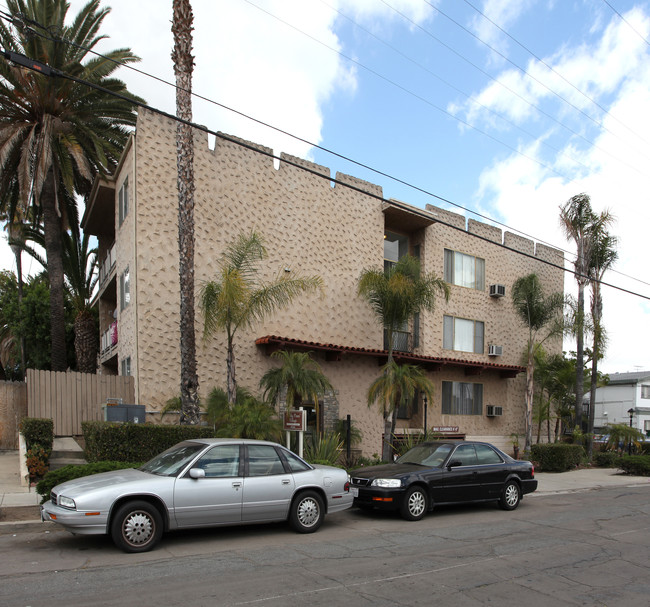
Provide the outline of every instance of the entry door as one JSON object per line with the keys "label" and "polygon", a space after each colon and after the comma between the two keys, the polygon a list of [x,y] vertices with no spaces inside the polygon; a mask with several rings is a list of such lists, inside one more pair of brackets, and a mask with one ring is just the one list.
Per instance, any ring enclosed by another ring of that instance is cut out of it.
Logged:
{"label": "entry door", "polygon": [[237,523],[241,521],[242,512],[243,478],[239,445],[218,445],[206,452],[193,466],[204,470],[205,477],[194,479],[189,477],[189,473],[176,481],[174,492],[174,508],[176,520],[179,527],[188,527]]}

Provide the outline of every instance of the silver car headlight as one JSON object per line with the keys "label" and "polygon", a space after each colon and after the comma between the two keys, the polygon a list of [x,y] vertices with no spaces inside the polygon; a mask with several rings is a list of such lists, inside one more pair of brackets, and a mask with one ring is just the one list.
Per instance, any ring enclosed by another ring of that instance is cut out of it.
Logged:
{"label": "silver car headlight", "polygon": [[62,507],[72,509],[76,509],[76,505],[74,500],[71,498],[62,495],[58,497],[58,505]]}
{"label": "silver car headlight", "polygon": [[376,479],[372,481],[371,486],[386,488],[397,488],[401,487],[401,479]]}

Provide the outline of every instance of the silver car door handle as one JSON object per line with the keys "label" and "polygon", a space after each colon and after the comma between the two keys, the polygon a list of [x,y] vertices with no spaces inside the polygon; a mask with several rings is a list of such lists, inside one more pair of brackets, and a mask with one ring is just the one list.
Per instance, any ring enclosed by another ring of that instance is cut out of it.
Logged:
{"label": "silver car door handle", "polygon": [[283,485],[288,485],[290,484],[290,480],[288,479],[283,479],[282,482]]}
{"label": "silver car door handle", "polygon": [[239,481],[235,481],[237,482],[233,482],[232,485],[234,488],[238,488],[241,487],[242,483]]}

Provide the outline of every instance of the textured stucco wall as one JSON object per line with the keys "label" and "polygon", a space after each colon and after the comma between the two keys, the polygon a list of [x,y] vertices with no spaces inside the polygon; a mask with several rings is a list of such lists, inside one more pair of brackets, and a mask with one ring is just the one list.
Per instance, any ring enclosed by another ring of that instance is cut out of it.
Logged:
{"label": "textured stucco wall", "polygon": [[[272,362],[254,342],[256,337],[271,334],[311,341],[367,348],[383,348],[383,331],[367,305],[355,295],[360,270],[383,265],[384,218],[380,187],[338,173],[335,178],[374,195],[369,196],[290,165],[294,163],[330,178],[329,169],[286,155],[275,169],[272,158],[217,137],[215,149],[209,149],[205,133],[195,133],[195,209],[197,309],[197,357],[201,393],[204,397],[213,386],[225,386],[225,336],[202,339],[203,320],[197,302],[202,283],[216,277],[221,252],[238,234],[256,230],[263,236],[269,253],[260,275],[267,280],[286,269],[301,275],[319,274],[325,283],[322,292],[308,295],[249,330],[240,330],[236,342],[238,384],[254,389]],[[118,233],[118,276],[128,264],[131,274],[131,306],[120,315],[120,358],[131,355],[138,402],[158,411],[169,398],[179,394],[179,311],[175,123],[141,109],[136,132],[135,158],[126,159],[116,180],[117,189],[127,172],[131,186],[131,211]],[[496,246],[505,238],[507,244],[535,255],[535,244],[487,225],[470,221],[469,230],[486,238],[481,241],[467,232],[465,217],[434,207],[426,208],[436,223],[413,234],[411,244],[421,243],[425,270],[442,276],[444,247],[485,258],[486,262],[486,290],[481,292],[452,285],[449,303],[440,298],[433,314],[422,314],[420,354],[518,366],[527,334],[514,315],[510,301],[510,288],[515,278],[532,271],[538,272],[549,292],[563,289],[563,272]],[[452,425],[471,436],[490,436],[500,445],[511,432],[522,432],[524,378],[502,379],[494,368],[468,378],[459,367],[446,367],[430,375],[437,393],[427,412],[429,425]],[[322,356],[315,356],[338,393],[340,418],[350,413],[362,431],[364,453],[380,452],[383,423],[375,408],[367,408],[365,393],[378,371],[377,359],[345,354],[340,362],[326,362]],[[441,381],[479,381],[484,384],[484,403],[504,406],[504,417],[491,420],[483,416],[441,416]],[[442,314],[448,314],[485,321],[486,355],[442,350]],[[492,283],[506,284],[506,298],[490,299],[487,289]],[[562,254],[538,245],[539,255],[562,265]],[[487,356],[487,344],[503,345],[505,355],[497,359]],[[400,419],[398,429],[408,424]]]}

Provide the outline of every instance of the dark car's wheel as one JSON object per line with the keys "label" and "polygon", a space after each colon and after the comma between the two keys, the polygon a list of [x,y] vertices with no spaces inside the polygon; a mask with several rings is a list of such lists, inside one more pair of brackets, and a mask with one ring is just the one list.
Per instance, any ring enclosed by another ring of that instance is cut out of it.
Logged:
{"label": "dark car's wheel", "polygon": [[322,499],[318,493],[311,491],[306,491],[299,494],[292,503],[289,521],[292,527],[296,531],[302,533],[311,533],[317,531],[321,525],[324,519],[324,507]]}
{"label": "dark car's wheel", "polygon": [[521,491],[517,481],[508,481],[504,487],[502,493],[499,503],[500,507],[505,510],[513,510],[517,508],[521,500]]}
{"label": "dark car's wheel", "polygon": [[408,489],[405,494],[401,505],[400,512],[403,518],[410,521],[416,521],[422,519],[426,513],[428,504],[428,499],[424,490],[420,487],[415,486]]}
{"label": "dark car's wheel", "polygon": [[111,524],[111,536],[115,544],[124,551],[132,553],[150,551],[160,540],[163,530],[162,518],[158,510],[148,502],[142,501],[132,501],[121,506],[116,513]]}

